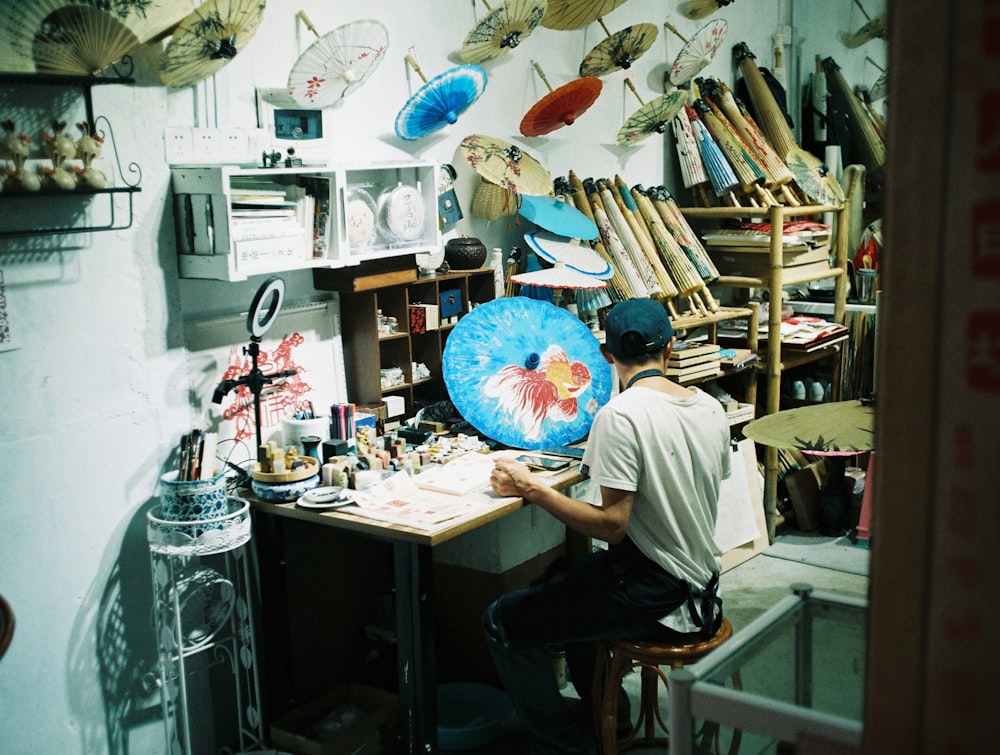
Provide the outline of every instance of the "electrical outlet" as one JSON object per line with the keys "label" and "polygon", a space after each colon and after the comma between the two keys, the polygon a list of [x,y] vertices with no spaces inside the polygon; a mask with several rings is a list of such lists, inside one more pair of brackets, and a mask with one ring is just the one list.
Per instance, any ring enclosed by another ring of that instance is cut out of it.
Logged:
{"label": "electrical outlet", "polygon": [[195,162],[204,163],[216,163],[221,162],[219,153],[221,138],[219,129],[197,128],[193,129],[194,157]]}
{"label": "electrical outlet", "polygon": [[250,143],[249,132],[244,129],[223,129],[220,134],[219,157],[223,163],[239,164],[247,162],[250,158]]}
{"label": "electrical outlet", "polygon": [[169,127],[164,129],[164,146],[166,163],[174,165],[194,162],[194,148],[191,128],[181,127]]}

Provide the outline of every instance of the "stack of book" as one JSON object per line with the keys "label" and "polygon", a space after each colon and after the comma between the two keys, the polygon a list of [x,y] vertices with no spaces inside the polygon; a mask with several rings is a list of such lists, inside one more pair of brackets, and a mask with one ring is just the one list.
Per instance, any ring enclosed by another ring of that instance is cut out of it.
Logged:
{"label": "stack of book", "polygon": [[270,182],[234,176],[231,180],[230,211],[230,234],[236,254],[237,269],[269,266],[275,263],[306,259],[312,256],[313,247],[312,243],[315,211],[315,197],[300,186],[284,186]]}
{"label": "stack of book", "polygon": [[667,364],[666,374],[679,383],[685,383],[717,376],[720,372],[720,348],[718,344],[679,341],[675,344]]}
{"label": "stack of book", "polygon": [[[781,348],[807,352],[811,352],[848,339],[850,335],[850,331],[846,326],[817,317],[806,315],[795,315],[781,320]],[[760,337],[765,343],[767,336],[766,330],[762,329]]]}

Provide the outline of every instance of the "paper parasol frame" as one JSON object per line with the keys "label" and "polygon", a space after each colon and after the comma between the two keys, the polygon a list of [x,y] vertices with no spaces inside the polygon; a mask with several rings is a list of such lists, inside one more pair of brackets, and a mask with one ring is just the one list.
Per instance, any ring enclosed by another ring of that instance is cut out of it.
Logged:
{"label": "paper parasol frame", "polygon": [[479,64],[501,57],[515,48],[534,31],[541,21],[547,6],[546,0],[508,0],[502,4],[491,9],[466,36],[459,51],[459,57],[463,62]]}
{"label": "paper parasol frame", "polygon": [[691,80],[711,63],[725,39],[728,27],[726,20],[717,19],[705,25],[689,38],[685,38],[670,22],[664,22],[664,26],[684,42],[671,67],[669,78],[672,85],[679,86]]}
{"label": "paper parasol frame", "polygon": [[516,193],[532,195],[548,195],[552,190],[553,184],[551,174],[536,159],[516,145],[495,137],[479,134],[472,134],[464,138],[460,144],[459,151],[471,167],[484,179]]}
{"label": "paper parasol frame", "polygon": [[293,66],[287,82],[288,93],[301,107],[322,108],[330,106],[360,87],[369,79],[383,59],[388,48],[388,33],[384,25],[373,19],[363,19],[344,24],[320,36],[303,10],[297,15],[318,38],[299,57]]}
{"label": "paper parasol frame", "polygon": [[[397,115],[395,122],[395,132],[401,139],[411,141],[421,138],[457,122],[460,115],[479,99],[485,89],[487,82],[487,72],[478,65],[464,64],[452,68],[425,82],[421,88],[409,98]],[[423,80],[423,75],[412,56],[407,54],[406,60]]]}
{"label": "paper parasol frame", "polygon": [[536,449],[578,441],[588,433],[595,414],[609,399],[612,386],[611,368],[601,355],[598,340],[578,318],[551,303],[522,297],[508,297],[485,302],[461,318],[449,336],[442,356],[442,369],[449,396],[461,415],[482,434],[513,448]]}
{"label": "paper parasol frame", "polygon": [[658,35],[658,28],[650,23],[641,23],[628,26],[612,34],[607,29],[602,19],[598,19],[607,36],[586,55],[579,66],[580,77],[593,76],[603,76],[620,69],[629,70],[632,64],[650,49]]}
{"label": "paper parasol frame", "polygon": [[571,125],[596,102],[603,88],[601,79],[594,77],[577,78],[555,89],[552,88],[537,62],[532,61],[532,65],[550,91],[531,107],[521,120],[519,129],[522,135],[530,137],[545,135],[566,126]]}

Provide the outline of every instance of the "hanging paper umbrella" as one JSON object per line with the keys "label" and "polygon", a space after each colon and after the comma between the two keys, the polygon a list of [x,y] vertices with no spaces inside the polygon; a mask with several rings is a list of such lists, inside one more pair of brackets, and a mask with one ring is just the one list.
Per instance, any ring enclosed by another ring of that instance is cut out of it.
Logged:
{"label": "hanging paper umbrella", "polygon": [[687,18],[694,20],[706,17],[723,7],[727,6],[733,2],[733,0],[687,0],[678,6],[677,11]]}
{"label": "hanging paper umbrella", "polygon": [[215,74],[242,51],[255,34],[263,18],[266,0],[207,0],[189,14],[180,24],[167,45],[159,69],[160,80],[167,86],[178,88],[193,85]]}
{"label": "hanging paper umbrella", "polygon": [[[563,264],[566,269],[604,281],[610,279],[614,272],[610,263],[599,255],[587,245],[576,239],[569,238],[545,231],[533,231],[524,234],[525,240],[538,257],[551,264]],[[590,288],[591,286],[573,286],[573,287]]]}
{"label": "hanging paper umbrella", "polygon": [[658,28],[650,23],[641,23],[628,26],[613,34],[609,32],[602,18],[597,18],[599,23],[607,36],[585,56],[579,67],[580,77],[593,76],[603,76],[620,69],[628,70],[632,64],[651,48],[658,35]]}
{"label": "hanging paper umbrella", "polygon": [[589,240],[597,237],[598,233],[596,224],[574,206],[560,198],[545,196],[536,196],[524,195],[519,198],[519,211],[520,215],[546,230],[564,237]]}
{"label": "hanging paper umbrella", "polygon": [[844,201],[843,191],[836,179],[829,174],[829,170],[824,162],[799,146],[777,101],[755,61],[755,57],[746,44],[741,42],[734,47],[734,58],[745,82],[759,125],[776,151],[784,160],[795,177],[796,183],[811,200],[825,204],[835,205]]}
{"label": "hanging paper umbrella", "polygon": [[625,82],[642,106],[630,115],[617,134],[617,143],[621,146],[631,146],[645,139],[653,133],[664,133],[673,119],[684,106],[688,96],[686,91],[675,89],[648,102],[643,102],[631,80],[626,77]]}
{"label": "hanging paper umbrella", "polygon": [[480,176],[513,192],[530,195],[548,195],[552,190],[552,176],[536,159],[516,145],[494,137],[474,133],[464,138],[460,144],[459,150],[469,164]]}
{"label": "hanging paper umbrella", "polygon": [[886,97],[887,93],[887,76],[886,69],[869,56],[865,56],[865,61],[877,68],[880,72],[880,74],[871,88],[870,95],[872,102],[876,102]]}
{"label": "hanging paper umbrella", "polygon": [[410,54],[405,59],[425,83],[409,98],[397,115],[394,132],[402,139],[412,141],[423,137],[457,122],[459,116],[478,100],[487,85],[487,73],[478,65],[466,64],[449,69],[428,81]]}
{"label": "hanging paper umbrella", "polygon": [[532,137],[544,135],[574,123],[578,117],[588,110],[598,98],[604,83],[597,77],[588,77],[575,79],[555,89],[552,88],[537,62],[532,61],[532,65],[548,89],[548,93],[533,105],[521,120],[520,131],[524,136]]}
{"label": "hanging paper umbrella", "polygon": [[671,66],[669,79],[676,87],[691,80],[707,66],[711,63],[726,37],[728,25],[725,20],[719,19],[705,25],[689,38],[685,38],[670,22],[664,22],[664,26],[672,32],[685,43]]}
{"label": "hanging paper umbrella", "polygon": [[33,72],[50,74],[99,75],[108,67],[168,33],[194,8],[190,0],[161,0],[154,2],[123,4],[97,3],[80,0],[5,1],[0,8],[0,59],[6,72]]}
{"label": "hanging paper umbrella", "polygon": [[875,38],[886,38],[887,16],[883,13],[873,19],[870,19],[855,32],[842,34],[842,41],[846,48],[857,48]]}
{"label": "hanging paper umbrella", "polygon": [[491,10],[488,4],[489,13],[481,19],[466,37],[459,51],[459,57],[466,63],[482,63],[499,57],[514,49],[533,32],[541,21],[547,6],[547,0],[509,0]]}
{"label": "hanging paper umbrella", "polygon": [[544,27],[556,30],[565,30],[576,29],[591,23],[622,5],[627,0],[549,0],[546,12],[541,22]]}
{"label": "hanging paper umbrella", "polygon": [[290,73],[287,86],[289,95],[302,107],[319,108],[331,106],[364,84],[374,72],[383,59],[388,48],[388,33],[384,25],[377,21],[369,19],[354,21],[338,27],[321,37],[305,12],[300,10],[298,15],[306,26],[317,38],[296,61]]}
{"label": "hanging paper umbrella", "polygon": [[442,370],[449,396],[461,415],[481,433],[509,447],[535,449],[571,443],[583,438],[589,431],[595,413],[609,400],[612,384],[610,365],[603,359],[597,339],[579,319],[553,304],[521,296],[489,300],[462,317],[449,336],[442,357]]}

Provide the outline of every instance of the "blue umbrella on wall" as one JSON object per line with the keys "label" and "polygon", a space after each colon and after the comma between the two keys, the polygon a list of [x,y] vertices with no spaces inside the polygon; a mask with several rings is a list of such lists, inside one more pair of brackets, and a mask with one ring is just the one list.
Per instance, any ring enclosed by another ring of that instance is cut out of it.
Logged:
{"label": "blue umbrella on wall", "polygon": [[411,55],[407,55],[406,60],[425,83],[417,92],[413,94],[398,113],[395,123],[395,130],[398,137],[411,142],[457,122],[459,116],[479,99],[487,84],[487,72],[478,65],[466,64],[449,69],[428,81]]}
{"label": "blue umbrella on wall", "polygon": [[588,433],[596,411],[609,400],[613,381],[610,366],[601,355],[598,340],[578,318],[551,303],[523,297],[510,297],[488,301],[461,318],[449,336],[443,355],[442,370],[451,401],[465,419],[484,435],[513,448],[536,449],[576,442]]}

